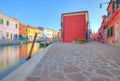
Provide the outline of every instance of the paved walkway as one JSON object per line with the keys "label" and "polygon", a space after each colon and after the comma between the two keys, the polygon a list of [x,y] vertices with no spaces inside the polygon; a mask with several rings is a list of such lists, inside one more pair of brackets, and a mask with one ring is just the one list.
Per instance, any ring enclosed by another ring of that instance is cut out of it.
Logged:
{"label": "paved walkway", "polygon": [[120,81],[120,47],[116,47],[109,45],[102,44],[94,42],[90,42],[92,43],[80,44],[73,44],[65,43],[67,44],[59,43],[54,43],[42,59],[36,66],[29,75],[24,81]]}

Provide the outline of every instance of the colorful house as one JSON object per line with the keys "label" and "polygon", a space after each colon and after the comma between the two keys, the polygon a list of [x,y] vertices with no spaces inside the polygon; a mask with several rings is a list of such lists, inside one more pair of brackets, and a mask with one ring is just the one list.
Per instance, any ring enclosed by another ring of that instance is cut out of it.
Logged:
{"label": "colorful house", "polygon": [[116,45],[120,45],[120,0],[111,0],[107,8],[108,13],[107,18],[108,16],[107,30],[108,44]]}
{"label": "colorful house", "polygon": [[19,37],[19,21],[17,19],[13,18],[11,18],[5,15],[0,13],[0,40],[7,40],[5,41],[17,40]]}
{"label": "colorful house", "polygon": [[41,29],[37,28],[36,27],[37,39],[39,39],[43,37],[43,31]]}
{"label": "colorful house", "polygon": [[54,38],[53,37],[53,30],[52,29],[44,28],[43,30],[44,36],[45,36],[50,39]]}
{"label": "colorful house", "polygon": [[82,12],[77,12],[63,13],[61,17],[61,22],[62,36],[62,41],[64,42],[68,42],[72,43],[74,40],[78,39],[82,39],[87,40],[88,24],[89,20],[88,19],[88,11],[80,11]]}
{"label": "colorful house", "polygon": [[36,31],[36,28],[32,26],[28,25],[27,24],[28,32],[28,39],[29,41],[33,41]]}
{"label": "colorful house", "polygon": [[106,22],[106,16],[104,14],[102,17],[102,21],[101,26],[98,31],[98,35],[99,33],[98,38],[99,40],[97,41],[104,43],[107,38],[105,37],[107,37],[106,34],[107,25],[106,27],[107,23],[106,24],[107,20]]}
{"label": "colorful house", "polygon": [[26,35],[28,35],[28,31],[26,30],[28,30],[26,25],[25,25],[21,23],[19,23],[20,27],[19,25],[19,39],[22,40],[27,40],[28,36]]}
{"label": "colorful house", "polygon": [[103,14],[102,19],[103,20],[101,24],[101,28],[100,31],[101,29],[100,34],[102,35],[99,35],[103,37],[102,38],[101,42],[106,43],[107,43],[107,17],[108,16],[104,15]]}
{"label": "colorful house", "polygon": [[53,37],[54,39],[58,38],[58,34],[59,36],[58,31],[54,30],[53,30]]}

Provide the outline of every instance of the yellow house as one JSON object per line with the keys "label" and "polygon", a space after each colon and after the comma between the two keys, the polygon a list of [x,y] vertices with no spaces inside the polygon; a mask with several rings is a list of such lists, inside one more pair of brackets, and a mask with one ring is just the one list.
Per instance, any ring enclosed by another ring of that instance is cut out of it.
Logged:
{"label": "yellow house", "polygon": [[53,38],[57,38],[59,34],[58,31],[54,30],[53,31]]}
{"label": "yellow house", "polygon": [[36,28],[32,26],[28,25],[27,24],[28,32],[28,39],[29,41],[33,41],[36,31]]}

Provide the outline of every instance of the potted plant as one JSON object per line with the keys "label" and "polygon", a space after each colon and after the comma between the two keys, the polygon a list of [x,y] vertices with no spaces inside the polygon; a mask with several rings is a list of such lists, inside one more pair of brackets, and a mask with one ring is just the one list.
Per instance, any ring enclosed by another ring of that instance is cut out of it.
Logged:
{"label": "potted plant", "polygon": [[75,42],[79,44],[84,44],[82,43],[88,42],[84,39],[76,39]]}

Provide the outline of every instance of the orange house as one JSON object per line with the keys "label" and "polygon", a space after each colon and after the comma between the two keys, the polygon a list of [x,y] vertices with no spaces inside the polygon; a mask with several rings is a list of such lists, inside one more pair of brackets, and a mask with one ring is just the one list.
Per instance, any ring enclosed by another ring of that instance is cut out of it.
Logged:
{"label": "orange house", "polygon": [[99,40],[98,41],[102,43],[107,43],[107,19],[106,15],[103,15],[102,17],[102,21],[101,26],[98,31],[97,34],[98,32],[98,38]]}
{"label": "orange house", "polygon": [[28,39],[27,34],[28,36],[27,30],[27,26],[21,23],[18,25],[20,25],[19,30],[19,38],[20,40],[24,40]]}
{"label": "orange house", "polygon": [[105,43],[107,43],[107,17],[108,16],[104,15],[102,17],[103,20],[101,25],[103,29],[102,35],[104,40],[102,41]]}
{"label": "orange house", "polygon": [[120,1],[118,0],[111,0],[109,4],[107,9],[108,13],[108,17],[107,30],[107,35],[108,39],[107,37],[108,41],[108,44],[116,45],[120,45],[120,8],[119,10],[120,6]]}

